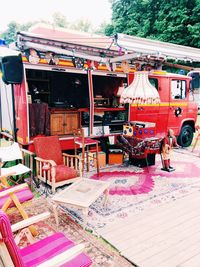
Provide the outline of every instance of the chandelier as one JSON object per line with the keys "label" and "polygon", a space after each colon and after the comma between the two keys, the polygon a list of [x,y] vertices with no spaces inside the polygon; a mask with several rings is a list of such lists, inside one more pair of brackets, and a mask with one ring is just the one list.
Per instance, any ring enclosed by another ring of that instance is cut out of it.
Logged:
{"label": "chandelier", "polygon": [[120,102],[122,104],[128,103],[131,104],[151,104],[160,103],[160,98],[157,90],[150,82],[148,78],[148,72],[146,71],[136,71],[134,75],[134,77],[133,81],[129,86],[124,89],[121,95]]}

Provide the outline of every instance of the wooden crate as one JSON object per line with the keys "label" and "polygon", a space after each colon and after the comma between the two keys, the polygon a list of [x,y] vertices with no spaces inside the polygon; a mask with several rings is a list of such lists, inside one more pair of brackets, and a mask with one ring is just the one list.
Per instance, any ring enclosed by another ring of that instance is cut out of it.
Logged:
{"label": "wooden crate", "polygon": [[109,165],[116,164],[122,164],[123,162],[123,154],[122,152],[118,153],[115,153],[109,152],[108,159],[108,163]]}
{"label": "wooden crate", "polygon": [[[102,151],[98,153],[99,165],[100,168],[103,167],[107,166],[106,165],[106,154]],[[96,169],[96,160],[94,160],[94,166]],[[96,153],[92,153],[94,154],[94,157],[96,157]]]}

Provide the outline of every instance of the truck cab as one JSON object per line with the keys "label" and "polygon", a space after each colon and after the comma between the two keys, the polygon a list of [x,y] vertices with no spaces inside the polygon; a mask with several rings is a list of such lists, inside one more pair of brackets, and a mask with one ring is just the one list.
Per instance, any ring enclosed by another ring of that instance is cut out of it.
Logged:
{"label": "truck cab", "polygon": [[193,134],[195,130],[195,124],[197,116],[197,106],[195,102],[191,100],[190,91],[190,84],[191,78],[183,75],[173,74],[167,73],[163,71],[155,72],[149,75],[149,80],[153,86],[157,89],[160,97],[160,104],[130,104],[130,121],[143,121],[152,122],[156,123],[156,135],[159,137],[163,137],[166,133],[169,128],[173,129],[176,136],[177,136],[177,140],[180,146],[186,147],[190,145],[193,138]]}

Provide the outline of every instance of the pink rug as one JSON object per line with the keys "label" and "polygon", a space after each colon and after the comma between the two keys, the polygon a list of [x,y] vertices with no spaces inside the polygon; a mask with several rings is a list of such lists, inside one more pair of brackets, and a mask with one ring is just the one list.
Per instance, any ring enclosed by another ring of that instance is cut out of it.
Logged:
{"label": "pink rug", "polygon": [[147,193],[152,190],[153,186],[154,186],[154,182],[151,174],[145,171],[146,172],[139,173],[132,171],[112,171],[108,172],[108,171],[104,172],[102,171],[98,177],[97,174],[95,174],[89,178],[93,179],[107,181],[111,181],[111,185],[109,190],[109,194],[112,195],[134,195],[138,194]]}

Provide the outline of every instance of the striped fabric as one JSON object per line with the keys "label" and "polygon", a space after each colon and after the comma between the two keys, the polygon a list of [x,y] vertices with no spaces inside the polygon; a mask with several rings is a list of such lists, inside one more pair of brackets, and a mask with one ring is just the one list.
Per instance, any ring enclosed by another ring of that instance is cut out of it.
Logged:
{"label": "striped fabric", "polygon": [[19,249],[16,245],[14,239],[11,229],[9,220],[6,214],[2,211],[0,211],[0,232],[2,240],[6,246],[12,260],[15,267],[25,267],[22,258],[20,254]]}
{"label": "striped fabric", "polygon": [[[16,197],[17,196],[20,203],[23,203],[27,201],[32,199],[34,196],[30,189],[28,187],[26,188],[25,188],[15,193]],[[5,202],[8,198],[10,196],[6,196],[4,197],[0,197],[0,209],[2,208]],[[15,206],[15,205],[12,201],[9,207],[11,207]],[[6,189],[4,189],[1,191],[6,190],[12,188],[10,187]]]}
{"label": "striped fabric", "polygon": [[[0,232],[2,237],[2,241],[5,243],[9,253],[11,257],[15,267],[35,267],[46,260],[50,259],[55,256],[74,246],[74,243],[69,239],[62,233],[56,233],[24,248],[20,249],[16,246],[11,229],[9,220],[7,216],[4,212],[0,211]],[[84,253],[80,253],[80,254],[65,264],[62,265],[62,267],[86,267],[90,266],[92,262],[90,258]]]}
{"label": "striped fabric", "polygon": [[[56,233],[25,248],[21,249],[20,253],[22,257],[26,267],[33,267],[43,262],[47,259],[49,259],[53,257],[74,246],[73,242],[67,238],[66,238],[64,234],[60,232]],[[91,265],[91,261],[90,258],[83,253],[79,254],[79,255],[62,266],[71,267],[86,267]]]}

